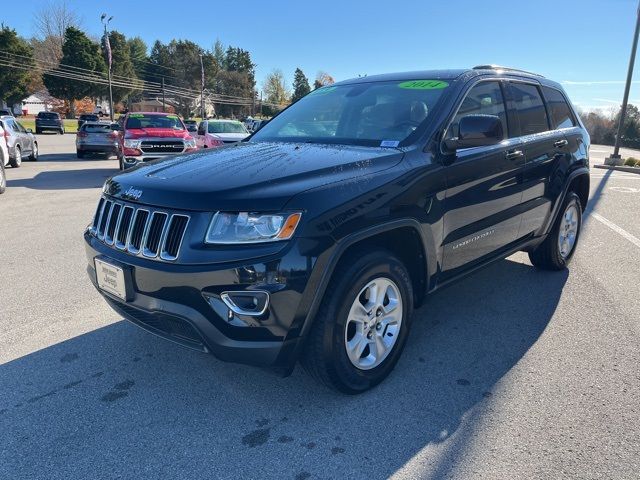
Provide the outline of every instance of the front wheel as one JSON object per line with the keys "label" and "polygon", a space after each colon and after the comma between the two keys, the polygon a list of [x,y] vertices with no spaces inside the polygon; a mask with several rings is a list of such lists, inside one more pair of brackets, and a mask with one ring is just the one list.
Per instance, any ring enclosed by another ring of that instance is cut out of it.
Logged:
{"label": "front wheel", "polygon": [[4,193],[6,189],[6,178],[5,173],[4,162],[1,157],[0,160],[0,194]]}
{"label": "front wheel", "polygon": [[85,155],[83,154],[85,153],[79,150],[77,150],[77,158],[79,159],[83,159]]}
{"label": "front wheel", "polygon": [[38,159],[39,152],[38,150],[38,146],[37,142],[35,142],[33,143],[33,147],[30,157],[29,155],[29,160],[33,161],[37,161]]}
{"label": "front wheel", "polygon": [[16,168],[20,167],[22,162],[21,149],[19,145],[16,145],[14,149],[15,153],[13,159],[10,159],[10,165],[14,168]]}
{"label": "front wheel", "polygon": [[374,250],[362,255],[347,258],[336,271],[325,294],[320,308],[305,344],[301,360],[304,367],[310,374],[328,386],[348,394],[362,393],[380,383],[390,374],[402,353],[409,331],[413,306],[413,293],[411,281],[406,268],[394,255],[385,250]]}
{"label": "front wheel", "polygon": [[533,251],[529,252],[529,258],[533,265],[539,268],[549,270],[561,270],[566,268],[574,253],[580,233],[582,224],[582,209],[579,197],[573,192],[568,192],[560,210],[560,214],[556,220],[550,233],[546,239],[538,246]]}

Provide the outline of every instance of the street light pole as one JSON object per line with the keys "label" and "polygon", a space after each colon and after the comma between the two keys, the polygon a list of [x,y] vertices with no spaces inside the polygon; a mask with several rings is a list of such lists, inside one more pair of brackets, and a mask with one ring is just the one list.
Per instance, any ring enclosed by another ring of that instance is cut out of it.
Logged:
{"label": "street light pole", "polygon": [[205,78],[204,74],[203,57],[201,53],[200,55],[201,71],[201,112],[202,120],[205,120],[206,118],[205,106],[204,101],[204,94]]}
{"label": "street light pole", "polygon": [[107,27],[109,23],[113,18],[113,16],[111,16],[105,21],[107,14],[103,13],[101,16],[101,21],[104,26],[104,42],[105,48],[107,52],[108,72],[109,98],[109,105],[110,119],[112,123],[114,120],[113,101],[112,90],[111,68],[112,60],[112,56],[109,38],[108,35]]}
{"label": "street light pole", "polygon": [[640,30],[640,3],[637,10],[637,15],[635,31],[629,63],[626,82],[620,114],[619,122],[615,139],[614,150],[613,154],[605,160],[605,164],[618,165],[622,164],[622,160],[619,154],[620,140],[624,123],[627,107],[635,60],[639,34]]}

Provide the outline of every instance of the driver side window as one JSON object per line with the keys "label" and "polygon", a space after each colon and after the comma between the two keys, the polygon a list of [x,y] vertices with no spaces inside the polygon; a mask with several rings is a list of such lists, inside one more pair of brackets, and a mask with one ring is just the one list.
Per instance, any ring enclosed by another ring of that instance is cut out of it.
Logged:
{"label": "driver side window", "polygon": [[203,121],[198,125],[197,134],[202,136],[205,135],[206,131],[205,130],[205,122]]}
{"label": "driver side window", "polygon": [[449,127],[445,138],[450,139],[458,137],[458,126],[461,118],[468,115],[493,115],[500,118],[504,133],[508,132],[504,100],[499,82],[495,81],[486,81],[475,85],[467,94],[453,120]]}

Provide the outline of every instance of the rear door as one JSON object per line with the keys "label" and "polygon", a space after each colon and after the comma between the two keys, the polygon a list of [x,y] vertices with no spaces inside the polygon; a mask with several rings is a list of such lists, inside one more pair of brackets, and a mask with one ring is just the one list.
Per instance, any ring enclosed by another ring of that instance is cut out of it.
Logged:
{"label": "rear door", "polygon": [[457,151],[455,160],[445,168],[447,184],[445,203],[443,253],[443,274],[445,278],[503,248],[516,240],[520,219],[520,207],[522,195],[521,175],[525,160],[519,138],[510,138],[511,126],[507,116],[502,82],[497,80],[486,80],[476,84],[467,93],[445,134],[445,138],[457,137],[457,125],[463,116],[473,114],[496,115],[502,120],[505,139],[502,143],[490,146],[461,149]]}
{"label": "rear door", "polygon": [[517,236],[522,237],[538,235],[540,230],[549,214],[552,203],[550,191],[552,187],[551,183],[556,177],[555,172],[561,165],[562,157],[568,153],[568,141],[561,129],[553,129],[550,115],[544,103],[540,85],[532,82],[513,81],[508,83],[510,97],[516,113],[516,125],[523,144],[526,160],[523,176],[522,223]]}

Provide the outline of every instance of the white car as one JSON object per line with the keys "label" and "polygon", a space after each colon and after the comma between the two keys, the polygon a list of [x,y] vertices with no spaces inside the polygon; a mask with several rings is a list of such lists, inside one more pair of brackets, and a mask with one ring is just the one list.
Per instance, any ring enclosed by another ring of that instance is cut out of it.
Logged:
{"label": "white car", "polygon": [[0,124],[0,194],[5,192],[6,186],[5,166],[9,164],[9,154],[4,134],[5,133],[3,128]]}
{"label": "white car", "polygon": [[199,123],[196,138],[198,148],[215,148],[227,144],[239,142],[249,136],[250,134],[244,124],[238,121],[230,120],[205,120]]}

